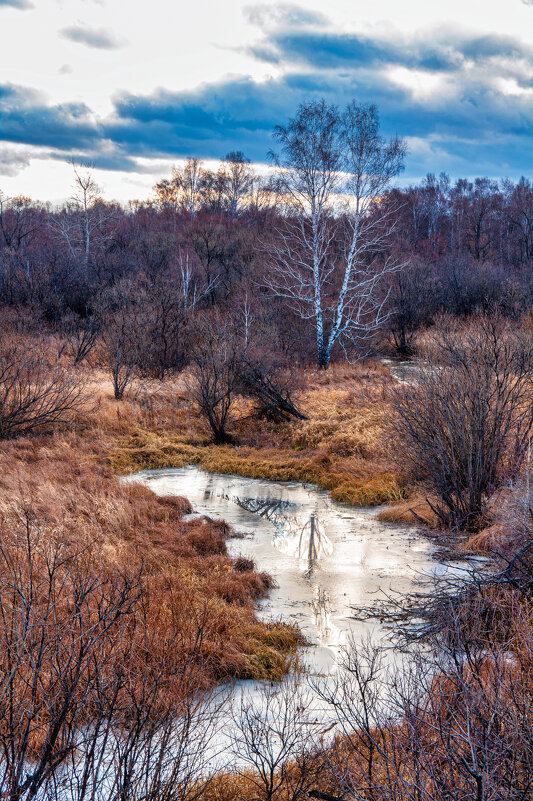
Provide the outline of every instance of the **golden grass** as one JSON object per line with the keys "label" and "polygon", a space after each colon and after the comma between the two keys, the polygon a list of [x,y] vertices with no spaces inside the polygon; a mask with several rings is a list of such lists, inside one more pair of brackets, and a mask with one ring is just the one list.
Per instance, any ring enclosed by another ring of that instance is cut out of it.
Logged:
{"label": "golden grass", "polygon": [[437,526],[436,516],[425,498],[418,497],[414,495],[408,499],[389,506],[381,510],[377,514],[377,519],[383,522],[395,523],[398,524],[407,523],[411,524],[424,522],[427,526]]}
{"label": "golden grass", "polygon": [[207,519],[183,520],[183,515],[191,510],[189,502],[182,498],[159,498],[142,485],[122,482],[105,463],[105,454],[118,434],[123,436],[135,414],[135,404],[117,404],[111,412],[105,395],[94,410],[88,412],[79,432],[63,431],[47,437],[24,438],[0,444],[0,522],[9,527],[18,508],[25,504],[45,536],[58,537],[76,548],[87,547],[94,569],[110,575],[125,568],[133,570],[143,564],[145,589],[155,627],[153,637],[165,645],[165,621],[169,613],[183,628],[183,642],[187,641],[187,630],[196,621],[203,621],[201,673],[203,685],[229,678],[280,678],[290,665],[302,637],[296,628],[283,623],[263,624],[255,617],[254,602],[266,594],[271,585],[270,577],[256,572],[251,565],[243,569],[226,554],[226,539],[231,532],[225,524]]}
{"label": "golden grass", "polygon": [[[120,475],[144,469],[161,469],[194,464],[213,472],[282,481],[309,482],[329,491],[335,500],[356,505],[367,506],[398,502],[407,495],[403,477],[398,476],[389,455],[391,444],[387,440],[388,389],[392,380],[386,369],[379,363],[373,366],[333,367],[327,373],[311,371],[304,376],[308,387],[301,395],[300,406],[309,419],[276,425],[265,420],[241,419],[232,426],[238,446],[213,446],[204,423],[189,406],[182,384],[165,388],[166,402],[161,394],[157,400],[166,408],[164,413],[140,420],[138,411],[132,412],[130,432],[118,440],[107,456],[108,462]],[[240,412],[246,412],[245,406],[241,404]]]}

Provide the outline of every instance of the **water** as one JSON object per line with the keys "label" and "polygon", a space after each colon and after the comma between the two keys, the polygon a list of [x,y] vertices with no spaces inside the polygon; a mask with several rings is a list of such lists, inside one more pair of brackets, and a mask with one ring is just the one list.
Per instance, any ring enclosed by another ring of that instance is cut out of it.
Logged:
{"label": "water", "polygon": [[433,576],[445,574],[452,575],[464,571],[464,566],[435,561],[434,546],[410,527],[382,523],[376,519],[377,510],[356,508],[333,501],[326,492],[313,486],[290,482],[285,483],[208,473],[194,466],[184,468],[142,472],[128,478],[143,483],[158,495],[179,495],[188,498],[197,514],[223,519],[245,538],[232,538],[227,542],[231,556],[243,555],[254,560],[257,570],[269,572],[278,584],[257,607],[258,618],[265,620],[280,619],[297,624],[310,645],[302,651],[302,659],[309,672],[316,676],[330,675],[337,670],[340,654],[350,641],[361,642],[371,637],[376,644],[383,644],[390,633],[382,623],[356,620],[357,609],[370,606],[389,597],[404,596],[421,589]]}

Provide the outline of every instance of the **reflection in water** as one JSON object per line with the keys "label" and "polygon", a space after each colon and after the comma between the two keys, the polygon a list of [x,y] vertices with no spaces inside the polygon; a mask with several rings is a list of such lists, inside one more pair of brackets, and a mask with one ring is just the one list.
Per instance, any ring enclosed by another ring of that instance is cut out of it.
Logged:
{"label": "reflection in water", "polygon": [[321,639],[328,641],[331,633],[331,628],[330,609],[331,611],[330,596],[326,590],[316,587],[312,605],[315,623],[319,632]]}
{"label": "reflection in water", "polygon": [[236,503],[242,508],[254,514],[257,514],[273,523],[276,527],[282,525],[285,520],[289,519],[288,510],[295,510],[298,506],[290,501],[273,498],[231,496],[222,494],[219,497],[230,499]]}
{"label": "reflection in water", "polygon": [[290,501],[272,498],[243,497],[234,496],[230,498],[241,507],[268,520],[273,524],[275,529],[272,539],[273,546],[288,555],[307,561],[307,571],[312,570],[315,561],[324,555],[330,556],[333,551],[333,545],[323,531],[319,523],[318,513],[313,513],[304,523],[302,517],[298,512],[298,505]]}
{"label": "reflection in water", "polygon": [[[228,540],[228,550],[232,556],[241,555],[253,559],[258,570],[271,573],[278,585],[258,606],[258,615],[264,619],[281,619],[298,625],[312,647],[301,650],[302,661],[315,681],[335,684],[339,668],[341,649],[350,641],[365,642],[370,634],[378,645],[388,634],[384,626],[357,616],[357,610],[394,594],[408,595],[418,588],[421,578],[437,573],[451,573],[456,569],[432,559],[433,548],[429,542],[416,536],[409,528],[380,523],[371,509],[355,509],[332,501],[326,492],[307,485],[273,482],[207,473],[195,467],[161,471],[145,471],[129,479],[144,482],[158,495],[183,495],[191,501],[197,513],[224,519],[238,532],[250,535]],[[228,696],[238,704],[245,692],[261,713],[264,697],[259,684],[240,682],[228,689]],[[223,747],[232,729],[232,715],[220,714],[218,730],[212,741],[215,752]],[[331,712],[316,697],[308,710],[314,719],[329,723]],[[399,658],[397,654],[387,651],[391,664]]]}

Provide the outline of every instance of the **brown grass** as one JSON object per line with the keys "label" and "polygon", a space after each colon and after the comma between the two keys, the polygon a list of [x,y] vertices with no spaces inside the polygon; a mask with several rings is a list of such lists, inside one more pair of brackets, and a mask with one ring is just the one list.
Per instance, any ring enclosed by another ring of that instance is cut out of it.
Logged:
{"label": "brown grass", "polygon": [[142,469],[160,469],[195,464],[214,472],[283,481],[309,482],[329,491],[335,500],[362,506],[375,505],[400,501],[407,493],[403,478],[397,474],[389,455],[392,444],[387,439],[388,391],[392,382],[388,369],[378,364],[349,367],[334,366],[327,372],[309,371],[305,377],[308,388],[300,397],[300,406],[309,419],[280,424],[249,419],[246,404],[239,404],[237,413],[241,418],[232,425],[238,446],[215,446],[210,443],[209,434],[203,422],[189,405],[182,382],[166,385],[165,394],[155,398],[160,407],[154,415],[153,406],[141,421],[138,409],[129,416],[131,429],[109,452],[108,461],[115,471],[124,475]]}
{"label": "brown grass", "polygon": [[97,398],[97,407],[87,413],[79,431],[61,431],[47,437],[24,438],[0,444],[0,519],[6,526],[22,505],[30,507],[32,515],[42,530],[71,543],[73,547],[88,548],[96,569],[111,573],[144,565],[145,592],[150,604],[151,616],[164,637],[161,621],[170,609],[174,619],[179,618],[186,629],[195,620],[202,620],[202,665],[204,685],[226,678],[281,678],[303,638],[295,628],[282,623],[260,624],[255,617],[254,602],[265,595],[272,585],[270,577],[236,565],[227,555],[226,540],[231,533],[226,524],[205,518],[184,521],[183,515],[192,510],[185,498],[159,498],[140,484],[121,481],[106,463],[105,455],[117,434],[124,435],[132,420],[137,421],[144,411],[131,401],[111,406],[105,392]]}
{"label": "brown grass", "polygon": [[377,517],[379,521],[399,524],[406,523],[410,524],[415,523],[424,523],[429,526],[435,527],[437,523],[436,517],[428,502],[425,498],[414,495],[396,504],[391,505],[379,511]]}
{"label": "brown grass", "polygon": [[365,506],[401,501],[407,492],[401,477],[394,472],[386,430],[390,373],[378,363],[352,367],[334,367],[326,373],[310,371],[305,377],[307,388],[298,402],[309,419],[281,424],[250,418],[247,403],[239,399],[233,428],[238,446],[212,446],[205,424],[189,402],[183,377],[165,383],[147,382],[128,399],[116,402],[107,376],[91,366],[83,366],[91,386],[91,404],[78,418],[75,430],[65,428],[49,436],[21,439],[0,444],[0,518],[8,520],[14,504],[26,503],[46,528],[73,542],[89,546],[96,564],[110,571],[143,563],[155,621],[170,604],[185,606],[184,627],[193,619],[205,620],[202,647],[206,683],[229,677],[279,678],[290,664],[302,636],[290,625],[258,623],[253,604],[271,588],[271,579],[247,564],[231,561],[226,551],[227,526],[206,519],[183,520],[191,505],[183,498],[158,498],[142,486],[120,481],[117,476],[146,468],[178,467],[192,462],[214,472],[280,480],[311,482],[331,492],[334,499]]}

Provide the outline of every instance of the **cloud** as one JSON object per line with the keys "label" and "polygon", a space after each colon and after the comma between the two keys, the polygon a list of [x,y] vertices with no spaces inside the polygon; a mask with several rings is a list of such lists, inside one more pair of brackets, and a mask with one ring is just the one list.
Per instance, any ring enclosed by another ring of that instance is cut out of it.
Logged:
{"label": "cloud", "polygon": [[274,31],[268,31],[261,41],[248,48],[248,52],[256,58],[281,64],[305,64],[321,69],[356,68],[362,66],[378,68],[383,65],[397,65],[434,72],[453,72],[464,68],[474,63],[479,66],[500,62],[504,59],[517,61],[524,60],[533,65],[533,48],[513,37],[504,35],[470,35],[452,28],[436,31],[427,31],[408,37],[397,34],[392,37],[377,37],[362,33],[346,33],[326,30],[308,29],[296,30],[284,26]]}
{"label": "cloud", "polygon": [[461,87],[456,93],[418,99],[408,87],[399,85],[384,74],[362,70],[355,73],[294,72],[259,84],[250,79],[232,78],[217,84],[205,85],[192,92],[171,93],[163,90],[145,96],[126,94],[116,97],[114,120],[103,122],[108,137],[133,156],[192,155],[217,158],[230,149],[242,148],[251,159],[263,161],[271,143],[270,132],[275,124],[284,121],[293,114],[299,102],[323,96],[331,102],[342,104],[354,98],[361,102],[376,102],[380,108],[385,133],[409,136],[415,141],[427,141],[432,145],[424,150],[418,147],[409,159],[407,175],[447,169],[454,173],[470,173],[474,169],[494,175],[495,166],[505,174],[518,174],[533,157],[533,144],[529,133],[533,124],[533,111],[529,95],[509,97],[475,80]]}
{"label": "cloud", "polygon": [[79,161],[89,161],[99,168],[117,170],[132,171],[136,169],[136,164],[127,149],[122,147],[108,136],[105,126],[85,103],[67,103],[52,105],[48,104],[43,94],[32,89],[9,84],[0,85],[0,141],[50,149],[47,157],[57,159],[74,158]]}
{"label": "cloud", "polygon": [[276,4],[258,4],[253,6],[249,6],[244,9],[244,15],[248,22],[261,28],[269,28],[324,24],[328,20],[322,13],[307,10],[293,4],[278,3]]}
{"label": "cloud", "polygon": [[169,159],[190,156],[218,159],[231,150],[243,150],[250,159],[263,162],[272,143],[270,134],[275,124],[288,120],[301,102],[322,97],[340,105],[352,100],[376,103],[380,109],[384,133],[408,137],[411,150],[405,174],[409,177],[447,170],[453,175],[479,173],[519,176],[526,165],[533,162],[533,48],[518,39],[497,34],[481,36],[473,32],[449,28],[423,31],[409,36],[336,31],[321,16],[286,5],[249,8],[248,17],[261,28],[261,41],[252,49],[256,58],[277,62],[276,76],[260,82],[248,76],[232,76],[185,91],[172,92],[162,87],[148,94],[120,91],[113,99],[113,113],[98,119],[84,103],[49,104],[44,96],[26,87],[0,86],[0,140],[52,148],[56,159],[75,156],[109,169],[140,171],[138,159]]}
{"label": "cloud", "polygon": [[26,10],[30,9],[34,7],[30,0],[0,0],[0,8],[5,7],[10,7],[22,10]]}
{"label": "cloud", "polygon": [[2,147],[0,150],[0,175],[4,177],[11,177],[15,176],[23,169],[29,166],[30,162],[30,153],[26,150],[23,151],[13,150],[7,147]]}
{"label": "cloud", "polygon": [[52,147],[67,151],[76,147],[90,147],[102,136],[99,127],[89,108],[84,103],[68,103],[51,106],[47,104],[44,96],[34,90],[9,84],[0,85],[0,139],[11,142]]}
{"label": "cloud", "polygon": [[104,49],[108,50],[117,49],[123,46],[121,42],[114,38],[109,32],[104,29],[89,28],[83,25],[73,25],[59,31],[62,37],[95,49]]}

